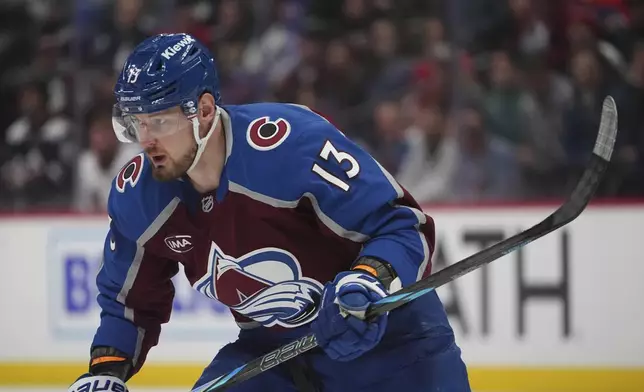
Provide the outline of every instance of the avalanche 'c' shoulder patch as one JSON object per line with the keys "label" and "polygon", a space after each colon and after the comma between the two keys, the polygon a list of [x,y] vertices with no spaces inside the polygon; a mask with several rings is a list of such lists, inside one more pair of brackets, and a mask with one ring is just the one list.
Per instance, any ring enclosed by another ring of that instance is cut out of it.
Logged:
{"label": "avalanche 'c' shoulder patch", "polygon": [[273,121],[267,116],[265,116],[254,120],[249,124],[246,137],[249,144],[254,148],[261,151],[271,150],[283,143],[290,133],[291,129],[290,123],[282,118]]}
{"label": "avalanche 'c' shoulder patch", "polygon": [[123,167],[116,177],[115,186],[120,193],[124,193],[126,184],[129,183],[132,188],[136,185],[141,175],[143,167],[144,161],[144,153],[140,153],[131,160],[130,162],[123,166]]}

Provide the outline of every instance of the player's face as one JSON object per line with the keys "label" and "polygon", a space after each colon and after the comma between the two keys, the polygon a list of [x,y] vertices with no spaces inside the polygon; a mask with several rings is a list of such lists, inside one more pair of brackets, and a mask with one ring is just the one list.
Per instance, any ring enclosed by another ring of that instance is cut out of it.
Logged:
{"label": "player's face", "polygon": [[[156,180],[167,181],[179,178],[185,174],[194,160],[197,149],[193,134],[193,125],[178,107],[151,114],[135,115],[140,125],[140,143],[146,154],[152,166],[153,176]],[[166,132],[163,127],[173,128]]]}

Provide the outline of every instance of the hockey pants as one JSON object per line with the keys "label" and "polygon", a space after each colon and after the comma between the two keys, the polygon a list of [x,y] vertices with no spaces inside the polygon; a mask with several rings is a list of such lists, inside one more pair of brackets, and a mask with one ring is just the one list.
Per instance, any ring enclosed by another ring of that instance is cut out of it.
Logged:
{"label": "hockey pants", "polygon": [[[302,374],[308,379],[307,383],[312,384],[314,388],[296,387],[291,369],[301,369],[311,371],[309,365],[301,365],[302,359],[310,359],[305,355],[299,357],[241,383],[227,390],[231,392],[344,392],[357,391],[389,392],[393,391],[418,392],[471,392],[465,367],[460,358],[460,351],[454,344],[441,352],[421,358],[401,369],[392,369],[385,372],[358,370],[350,363],[337,362],[334,367],[327,364],[327,370],[335,368],[336,374],[326,374],[324,378],[319,374]],[[246,351],[236,342],[225,347],[205,370],[195,386],[196,387],[206,383],[263,354],[258,352]],[[299,361],[299,365],[292,367],[291,361]]]}
{"label": "hockey pants", "polygon": [[[318,348],[314,349],[226,390],[232,392],[389,392],[471,392],[466,367],[461,358],[461,351],[454,341],[454,336],[441,313],[436,316],[430,315],[425,319],[433,326],[431,332],[418,336],[414,331],[405,337],[404,330],[396,331],[392,325],[392,336],[382,341],[377,347],[351,362],[332,361]],[[256,330],[242,331],[238,340],[223,347],[212,362],[203,372],[195,387],[202,385],[292,340],[270,342]],[[420,301],[402,312],[413,312],[416,307],[426,309],[438,304],[438,298],[430,293],[426,301]],[[404,313],[399,315],[401,328],[407,320]],[[415,317],[415,313],[410,313],[410,317]]]}

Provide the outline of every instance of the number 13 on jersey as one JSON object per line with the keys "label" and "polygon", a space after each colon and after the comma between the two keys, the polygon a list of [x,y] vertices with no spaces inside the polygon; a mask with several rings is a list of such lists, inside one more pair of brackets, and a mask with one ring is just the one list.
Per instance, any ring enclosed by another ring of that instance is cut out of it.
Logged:
{"label": "number 13 on jersey", "polygon": [[[328,139],[319,154],[320,157],[326,161],[333,160],[340,165],[342,165],[344,161],[349,162],[349,168],[344,170],[344,173],[348,179],[352,179],[358,175],[360,171],[360,166],[357,160],[352,156],[346,152],[338,151]],[[350,189],[350,185],[346,181],[331,173],[315,163],[312,168],[312,171],[330,183],[346,192]]]}

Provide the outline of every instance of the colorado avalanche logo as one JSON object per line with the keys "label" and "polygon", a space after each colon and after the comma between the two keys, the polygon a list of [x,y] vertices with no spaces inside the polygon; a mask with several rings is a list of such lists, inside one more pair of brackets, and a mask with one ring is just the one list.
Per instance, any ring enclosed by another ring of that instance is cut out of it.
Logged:
{"label": "colorado avalanche logo", "polygon": [[137,184],[141,174],[143,166],[144,160],[144,155],[145,154],[141,153],[136,156],[127,164],[123,167],[116,177],[115,185],[117,190],[121,193],[124,193],[126,189],[126,184],[128,184],[133,188]]}
{"label": "colorado avalanche logo", "polygon": [[313,279],[302,277],[300,264],[292,254],[284,250],[276,248],[264,248],[249,253],[237,259],[224,254],[213,241],[209,257],[208,272],[192,286],[197,290],[208,297],[218,300],[237,312],[268,327],[277,325],[289,328],[301,326],[311,321],[317,316],[318,306],[322,293],[323,285]]}
{"label": "colorado avalanche logo", "polygon": [[250,145],[257,150],[264,151],[274,149],[284,142],[290,133],[291,127],[289,122],[281,118],[275,121],[270,121],[269,117],[265,116],[252,121],[247,130],[247,140]]}

